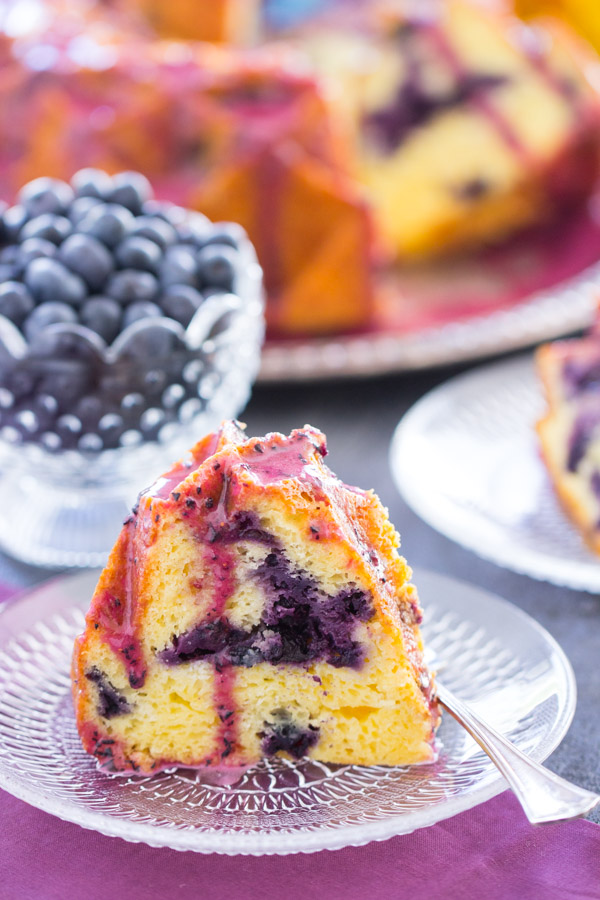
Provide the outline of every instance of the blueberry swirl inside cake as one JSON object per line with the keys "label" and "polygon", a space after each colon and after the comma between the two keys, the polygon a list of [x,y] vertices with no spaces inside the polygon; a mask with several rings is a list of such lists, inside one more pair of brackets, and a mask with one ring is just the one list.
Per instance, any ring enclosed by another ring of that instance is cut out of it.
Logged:
{"label": "blueberry swirl inside cake", "polygon": [[236,423],[229,423],[197,444],[189,455],[144,492],[124,527],[97,588],[73,657],[73,687],[78,727],[85,748],[109,770],[147,774],[173,765],[235,771],[278,753],[296,759],[307,755],[326,762],[397,765],[434,759],[433,740],[439,716],[430,678],[423,661],[419,624],[422,614],[407,564],[397,553],[398,537],[376,495],[342,484],[325,464],[325,437],[309,425],[290,434],[248,439]]}

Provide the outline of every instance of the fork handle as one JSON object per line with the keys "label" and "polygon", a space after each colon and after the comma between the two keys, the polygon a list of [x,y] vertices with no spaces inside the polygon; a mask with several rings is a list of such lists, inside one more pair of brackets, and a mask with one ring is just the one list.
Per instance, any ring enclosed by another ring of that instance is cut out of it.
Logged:
{"label": "fork handle", "polygon": [[463,726],[490,758],[502,774],[517,797],[527,817],[533,825],[568,820],[587,815],[600,801],[599,795],[574,785],[532,760],[480,717],[473,709],[457,697],[436,679],[437,694],[441,705]]}

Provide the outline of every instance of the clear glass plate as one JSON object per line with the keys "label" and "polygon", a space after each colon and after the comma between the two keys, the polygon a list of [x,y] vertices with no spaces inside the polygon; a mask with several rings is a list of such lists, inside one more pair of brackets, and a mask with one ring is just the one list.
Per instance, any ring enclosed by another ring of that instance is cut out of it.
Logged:
{"label": "clear glass plate", "polygon": [[586,547],[573,525],[562,511],[540,457],[534,425],[546,407],[530,355],[475,369],[450,380],[421,398],[403,418],[396,431],[390,450],[391,468],[399,490],[413,510],[434,528],[485,558],[514,571],[575,589],[600,593],[600,560]]}
{"label": "clear glass plate", "polygon": [[552,288],[541,291],[508,308],[495,310],[406,333],[386,326],[368,333],[293,340],[268,340],[263,350],[259,382],[306,382],[332,378],[362,377],[427,369],[474,360],[526,348],[543,341],[561,337],[590,325],[594,317],[600,283],[600,265],[595,264],[576,276]]}
{"label": "clear glass plate", "polygon": [[[195,772],[180,770],[143,779],[103,775],[81,747],[75,727],[70,695],[69,666],[73,638],[80,629],[98,573],[88,572],[47,582],[11,604],[0,616],[0,786],[26,802],[79,825],[131,841],[207,853],[263,855],[306,852],[360,845],[427,826],[471,807],[501,792],[506,785],[488,758],[449,715],[445,717],[440,730],[441,747],[438,761],[431,765],[398,768],[323,765],[315,762],[267,761],[249,771],[235,786],[218,787],[197,783]],[[423,572],[416,575],[427,614],[424,632],[448,686],[485,713],[489,720],[536,760],[545,759],[565,735],[575,709],[576,693],[572,668],[556,643],[535,621],[504,600],[439,575]]]}

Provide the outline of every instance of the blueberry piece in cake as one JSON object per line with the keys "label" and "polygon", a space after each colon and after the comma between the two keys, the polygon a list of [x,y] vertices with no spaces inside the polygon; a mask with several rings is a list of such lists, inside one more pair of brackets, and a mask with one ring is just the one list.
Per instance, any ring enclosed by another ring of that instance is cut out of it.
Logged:
{"label": "blueberry piece in cake", "polygon": [[73,659],[73,691],[78,727],[85,749],[110,769],[148,774],[172,766],[230,770],[250,766],[267,756],[309,757],[331,763],[398,765],[432,760],[439,714],[430,676],[424,664],[419,627],[421,612],[407,563],[397,553],[399,538],[375,494],[344,485],[325,465],[325,436],[309,426],[292,432],[249,439],[236,423],[227,423],[217,432],[206,437],[141,495],[119,537],[92,599],[84,632],[76,641]]}
{"label": "blueberry piece in cake", "polygon": [[597,333],[593,332],[584,338],[556,342],[540,347],[536,354],[537,370],[543,385],[547,402],[547,414],[536,424],[543,457],[559,500],[591,549],[600,554],[600,341]]}

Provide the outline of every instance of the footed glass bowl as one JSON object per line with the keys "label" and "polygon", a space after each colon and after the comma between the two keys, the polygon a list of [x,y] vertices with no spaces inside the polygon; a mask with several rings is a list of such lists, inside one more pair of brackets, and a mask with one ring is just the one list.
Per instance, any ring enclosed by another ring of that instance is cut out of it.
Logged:
{"label": "footed glass bowl", "polygon": [[258,370],[264,330],[264,304],[261,272],[252,245],[245,239],[240,243],[236,293],[214,293],[203,302],[186,329],[169,317],[138,320],[125,329],[109,347],[91,330],[79,325],[50,325],[37,340],[29,344],[12,322],[0,315],[0,546],[12,556],[32,564],[53,567],[102,566],[139,491],[223,419],[235,417],[245,405]]}

